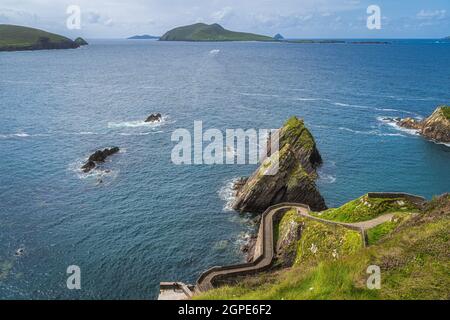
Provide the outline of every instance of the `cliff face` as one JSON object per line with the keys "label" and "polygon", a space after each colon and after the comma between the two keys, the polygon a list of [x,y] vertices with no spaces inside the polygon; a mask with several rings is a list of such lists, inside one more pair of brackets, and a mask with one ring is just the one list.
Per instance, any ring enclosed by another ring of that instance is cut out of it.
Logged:
{"label": "cliff face", "polygon": [[[315,183],[317,176],[316,169],[322,162],[322,160],[313,137],[302,121],[295,117],[291,117],[279,131],[279,151],[264,161],[258,169],[245,183],[238,187],[236,200],[233,206],[235,210],[248,212],[259,213],[263,212],[266,208],[272,205],[283,202],[294,202],[303,203],[309,205],[312,210],[318,211],[326,209],[325,201],[318,190]],[[272,176],[263,174],[273,169],[274,165],[274,159],[278,153],[279,158],[278,171]]]}
{"label": "cliff face", "polygon": [[418,121],[414,119],[410,118],[406,118],[399,121],[398,125],[405,128],[418,130],[420,134],[428,139],[446,143],[450,142],[450,106],[441,106],[436,109],[429,117],[422,121]]}
{"label": "cliff face", "polygon": [[431,116],[426,119],[422,123],[422,127],[420,133],[429,139],[435,140],[441,142],[450,142],[450,116],[449,118],[450,111],[450,107],[446,106],[443,106],[436,109]]}

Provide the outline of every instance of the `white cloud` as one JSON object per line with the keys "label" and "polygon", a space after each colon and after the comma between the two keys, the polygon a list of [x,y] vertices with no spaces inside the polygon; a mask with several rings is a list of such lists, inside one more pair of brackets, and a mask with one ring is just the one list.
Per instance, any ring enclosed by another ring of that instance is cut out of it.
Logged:
{"label": "white cloud", "polygon": [[435,11],[430,10],[426,10],[422,9],[422,10],[418,12],[416,16],[417,16],[418,19],[444,19],[446,16],[446,10],[442,9],[443,10],[433,10]]}
{"label": "white cloud", "polygon": [[218,22],[221,22],[227,19],[232,16],[233,16],[234,12],[232,7],[225,7],[220,10],[212,13],[211,16],[212,19]]}

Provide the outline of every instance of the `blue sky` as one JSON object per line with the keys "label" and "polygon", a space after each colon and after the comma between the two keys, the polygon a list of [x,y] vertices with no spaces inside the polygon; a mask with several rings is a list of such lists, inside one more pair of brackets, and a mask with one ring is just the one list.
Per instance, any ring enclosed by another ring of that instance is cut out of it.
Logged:
{"label": "blue sky", "polygon": [[[199,22],[212,23],[216,22],[231,30],[245,31],[271,35],[279,33],[292,38],[438,38],[450,35],[450,0],[436,0],[425,1],[413,0],[283,0],[128,0],[124,1],[118,0],[0,0],[0,23],[18,24],[40,28],[74,37],[79,35],[89,38],[120,38],[138,34],[160,35],[174,27]],[[81,9],[81,30],[67,30],[66,25],[66,10],[69,5],[78,5]],[[366,27],[367,11],[368,5],[378,5],[381,10],[382,22],[380,30],[370,30]]]}

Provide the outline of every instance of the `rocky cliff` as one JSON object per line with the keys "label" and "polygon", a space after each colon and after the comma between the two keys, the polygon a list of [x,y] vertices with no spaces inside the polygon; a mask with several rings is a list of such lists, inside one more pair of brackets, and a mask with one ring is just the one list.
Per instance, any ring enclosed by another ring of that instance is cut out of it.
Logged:
{"label": "rocky cliff", "polygon": [[[316,169],[322,162],[322,160],[313,137],[309,131],[305,126],[303,121],[295,117],[291,117],[279,131],[279,150],[270,157],[265,160],[252,176],[238,187],[236,195],[236,200],[233,206],[235,210],[244,212],[261,213],[268,207],[275,204],[283,202],[295,202],[307,204],[314,210],[320,211],[326,208],[325,202],[318,190],[315,183],[317,176]],[[278,169],[274,175],[266,175],[276,166],[275,162],[278,155]]]}
{"label": "rocky cliff", "polygon": [[438,142],[449,143],[450,141],[450,106],[439,106],[432,114],[432,115],[422,121],[420,121],[410,118],[406,118],[401,120],[397,122],[398,125],[405,128],[418,130],[420,134],[428,139],[433,140]]}

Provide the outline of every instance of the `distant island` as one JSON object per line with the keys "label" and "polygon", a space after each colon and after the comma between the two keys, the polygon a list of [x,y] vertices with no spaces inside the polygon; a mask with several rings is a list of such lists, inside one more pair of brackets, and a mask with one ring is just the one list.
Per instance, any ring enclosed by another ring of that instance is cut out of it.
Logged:
{"label": "distant island", "polygon": [[217,23],[209,25],[202,23],[196,23],[196,24],[185,26],[175,28],[165,33],[160,39],[160,41],[274,41],[274,38],[267,36],[249,33],[231,31],[224,28]]}
{"label": "distant island", "polygon": [[83,45],[87,45],[87,42],[83,38],[78,38],[74,41],[63,36],[51,33],[38,29],[21,26],[2,24],[0,24],[0,51],[12,51],[35,50],[58,49],[72,49],[77,48]]}
{"label": "distant island", "polygon": [[159,36],[143,35],[137,35],[127,38],[129,40],[156,40],[161,38]]}

